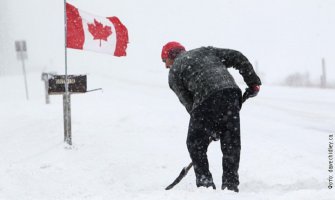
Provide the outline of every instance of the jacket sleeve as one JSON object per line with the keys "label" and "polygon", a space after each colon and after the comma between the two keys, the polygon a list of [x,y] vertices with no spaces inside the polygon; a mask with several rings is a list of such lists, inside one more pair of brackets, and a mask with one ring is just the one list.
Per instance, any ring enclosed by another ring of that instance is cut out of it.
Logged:
{"label": "jacket sleeve", "polygon": [[221,61],[227,68],[232,67],[238,70],[239,72],[242,76],[245,82],[249,87],[253,85],[261,85],[261,81],[260,79],[255,72],[252,65],[244,55],[238,51],[229,49],[226,49],[214,48],[215,51],[217,56],[221,59]]}
{"label": "jacket sleeve", "polygon": [[183,104],[189,114],[192,110],[193,104],[193,95],[185,87],[182,78],[181,73],[176,70],[172,68],[171,70],[170,68],[169,79],[169,85],[170,87],[174,92],[177,96],[180,102]]}

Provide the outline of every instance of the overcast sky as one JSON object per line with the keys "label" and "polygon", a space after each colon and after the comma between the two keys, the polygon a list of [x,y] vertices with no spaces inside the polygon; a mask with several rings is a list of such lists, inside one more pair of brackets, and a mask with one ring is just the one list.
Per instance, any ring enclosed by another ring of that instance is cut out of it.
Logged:
{"label": "overcast sky", "polygon": [[[151,0],[122,0],[118,1],[100,0],[72,0],[68,2],[81,9],[102,16],[118,16],[128,29],[130,40],[127,57],[120,60],[128,66],[148,68],[159,70],[163,66],[160,59],[160,53],[162,45],[171,40],[177,40],[190,49],[208,45],[239,50],[246,55],[253,64],[258,63],[258,68],[268,83],[280,80],[289,74],[297,72],[309,72],[312,79],[318,80],[321,73],[321,58],[325,57],[329,79],[335,81],[335,27],[335,1],[331,0],[193,0],[171,0],[167,1]],[[0,71],[10,71],[18,67],[14,50],[14,40],[21,39],[26,39],[28,43],[29,55],[28,69],[37,70],[47,69],[63,65],[64,61],[63,1],[49,0],[32,0],[28,1],[16,0],[0,0],[0,51],[1,55],[0,64]],[[98,58],[101,65],[111,62],[119,63],[119,58],[105,58],[109,55],[99,55],[92,53],[79,55],[77,51],[70,50],[68,55],[71,62],[76,62],[80,65],[79,59],[88,57],[89,63],[94,63]]]}

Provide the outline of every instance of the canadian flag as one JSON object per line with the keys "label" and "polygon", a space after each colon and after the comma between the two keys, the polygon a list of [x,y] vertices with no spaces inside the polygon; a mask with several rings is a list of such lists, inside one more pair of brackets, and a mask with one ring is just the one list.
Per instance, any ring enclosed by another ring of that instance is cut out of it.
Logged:
{"label": "canadian flag", "polygon": [[67,47],[75,49],[88,50],[104,53],[112,54],[119,57],[122,56],[126,56],[126,50],[128,42],[128,33],[127,29],[121,22],[117,17],[99,17],[78,9],[72,5],[66,2],[67,28]]}

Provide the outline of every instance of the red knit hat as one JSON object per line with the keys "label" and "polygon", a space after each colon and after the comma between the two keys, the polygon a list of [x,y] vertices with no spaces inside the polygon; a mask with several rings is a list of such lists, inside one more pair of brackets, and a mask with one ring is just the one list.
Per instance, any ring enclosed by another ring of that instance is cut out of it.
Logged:
{"label": "red knit hat", "polygon": [[[172,42],[169,42],[163,46],[161,54],[161,58],[164,60],[168,58],[173,59],[182,51],[185,51],[185,47],[179,43],[174,41],[170,41]],[[176,52],[178,53],[173,53]]]}

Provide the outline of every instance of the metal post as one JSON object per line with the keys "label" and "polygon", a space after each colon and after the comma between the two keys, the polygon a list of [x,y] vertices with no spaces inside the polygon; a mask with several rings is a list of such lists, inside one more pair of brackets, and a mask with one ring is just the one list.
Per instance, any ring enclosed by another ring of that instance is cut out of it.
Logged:
{"label": "metal post", "polygon": [[65,119],[66,119],[67,111],[66,100],[66,96],[67,95],[63,94],[63,117],[64,121],[63,119],[64,123],[64,142],[68,141],[67,140],[67,123]]}
{"label": "metal post", "polygon": [[325,64],[326,66],[325,61],[325,60],[326,59],[322,58],[322,68],[321,83],[321,87],[324,87],[322,88],[326,87],[327,83],[326,76],[326,68]]}
{"label": "metal post", "polygon": [[67,64],[67,25],[66,6],[66,0],[64,0],[64,31],[65,41],[64,45],[65,53],[65,90],[63,107],[64,111],[64,128],[65,142],[70,145],[72,145],[71,132],[71,119],[70,100],[70,96],[68,88],[68,83]]}
{"label": "metal post", "polygon": [[23,72],[25,85],[26,95],[26,99],[29,100],[29,96],[28,89],[27,80],[25,67],[24,56],[22,51],[21,50],[20,55],[22,63]]}
{"label": "metal post", "polygon": [[64,126],[64,142],[65,142],[70,145],[72,145],[72,141],[71,126],[71,115],[65,116],[69,113],[71,113],[71,97],[69,94],[68,99],[65,93],[63,96],[63,104]]}

